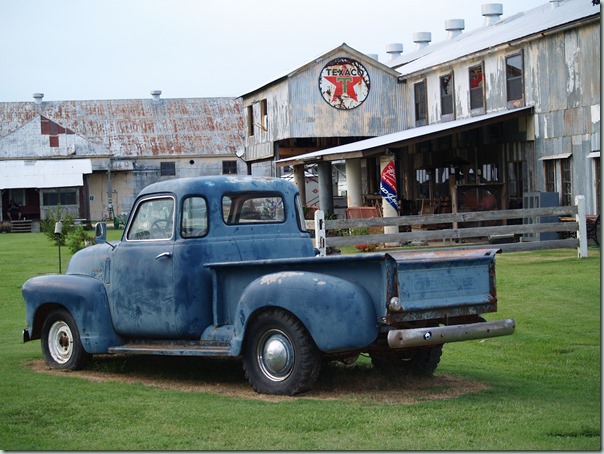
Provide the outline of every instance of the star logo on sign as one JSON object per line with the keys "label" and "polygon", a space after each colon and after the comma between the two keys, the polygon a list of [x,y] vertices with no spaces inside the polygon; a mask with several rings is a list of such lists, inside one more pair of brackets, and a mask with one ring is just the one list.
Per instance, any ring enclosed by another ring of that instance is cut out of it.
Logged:
{"label": "star logo on sign", "polygon": [[332,101],[345,95],[353,99],[358,102],[357,95],[353,87],[362,81],[362,77],[358,76],[342,75],[344,76],[325,76],[324,78],[336,87],[331,99]]}

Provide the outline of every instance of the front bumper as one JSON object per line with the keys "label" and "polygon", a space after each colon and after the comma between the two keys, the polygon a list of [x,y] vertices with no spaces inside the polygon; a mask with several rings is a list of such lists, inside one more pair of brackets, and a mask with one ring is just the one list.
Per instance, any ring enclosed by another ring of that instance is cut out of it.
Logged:
{"label": "front bumper", "polygon": [[446,343],[502,336],[512,334],[515,329],[515,323],[514,319],[508,319],[492,322],[484,322],[469,324],[435,327],[411,329],[393,330],[388,333],[388,344],[390,348],[396,349],[414,347],[434,346]]}

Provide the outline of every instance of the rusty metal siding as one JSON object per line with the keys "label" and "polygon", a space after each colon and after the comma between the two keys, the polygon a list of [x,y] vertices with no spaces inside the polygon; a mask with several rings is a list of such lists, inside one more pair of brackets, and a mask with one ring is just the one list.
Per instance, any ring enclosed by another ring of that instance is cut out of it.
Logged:
{"label": "rusty metal siding", "polygon": [[400,88],[396,76],[382,69],[368,58],[361,61],[369,73],[370,77],[370,89],[367,99],[359,106],[350,110],[339,110],[332,107],[323,99],[319,90],[319,76],[322,68],[329,60],[341,57],[351,57],[347,52],[332,53],[316,60],[315,65],[310,65],[289,79],[289,102],[291,106],[291,126],[290,137],[378,136],[400,130],[402,123],[400,119],[403,109],[400,96]]}
{"label": "rusty metal siding", "polygon": [[[280,140],[287,137],[290,130],[290,108],[288,92],[288,85],[284,83],[266,87],[263,91],[256,92],[253,96],[244,98],[242,108],[245,113],[245,126],[243,130],[245,134],[246,160],[251,161],[273,157],[274,153],[274,149],[273,142]],[[261,101],[266,99],[267,113],[267,122],[265,130],[261,128]],[[254,135],[250,136],[248,130],[248,107],[253,108]]]}

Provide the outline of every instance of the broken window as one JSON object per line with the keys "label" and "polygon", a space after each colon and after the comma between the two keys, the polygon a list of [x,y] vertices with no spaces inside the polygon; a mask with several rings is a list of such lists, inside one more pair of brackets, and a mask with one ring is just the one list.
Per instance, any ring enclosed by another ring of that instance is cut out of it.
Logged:
{"label": "broken window", "polygon": [[470,109],[474,111],[475,109],[480,111],[475,113],[484,113],[484,88],[483,71],[482,64],[469,68],[470,101]]}
{"label": "broken window", "polygon": [[440,86],[441,108],[441,115],[444,120],[450,120],[454,119],[454,98],[453,77],[453,73],[446,74],[448,75],[440,77]]}

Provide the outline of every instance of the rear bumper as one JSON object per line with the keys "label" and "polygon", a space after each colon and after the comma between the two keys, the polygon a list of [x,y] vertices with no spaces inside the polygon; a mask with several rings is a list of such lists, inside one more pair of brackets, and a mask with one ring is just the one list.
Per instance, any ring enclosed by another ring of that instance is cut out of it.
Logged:
{"label": "rear bumper", "polygon": [[505,320],[458,325],[411,329],[395,330],[388,332],[388,343],[389,347],[395,349],[413,347],[433,346],[446,343],[502,336],[512,334],[515,329],[515,323],[514,319],[507,319]]}

